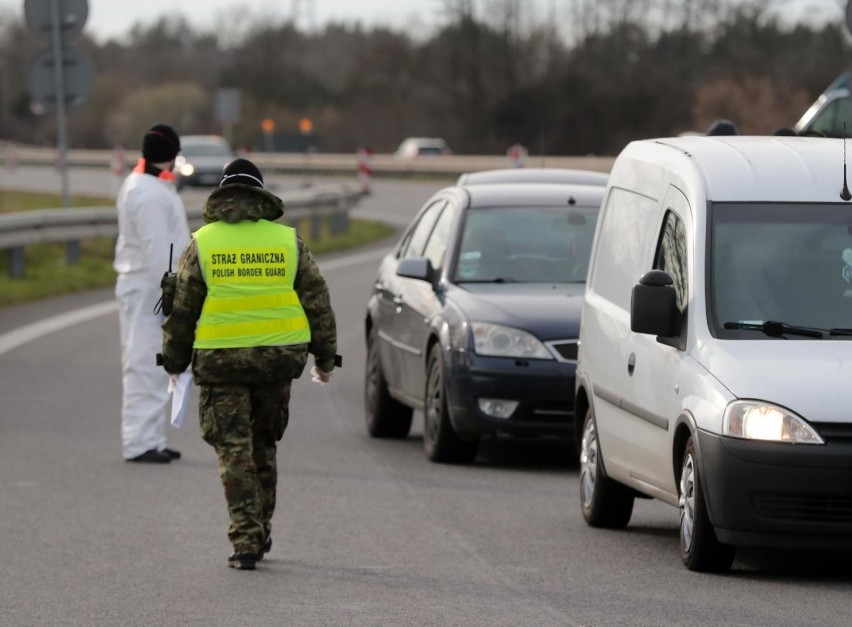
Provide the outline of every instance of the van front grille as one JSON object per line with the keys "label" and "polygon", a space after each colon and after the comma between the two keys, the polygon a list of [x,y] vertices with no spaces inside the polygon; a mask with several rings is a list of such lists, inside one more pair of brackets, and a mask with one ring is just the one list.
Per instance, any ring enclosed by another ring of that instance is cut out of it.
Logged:
{"label": "van front grille", "polygon": [[825,441],[852,442],[852,424],[840,423],[812,422],[811,425]]}
{"label": "van front grille", "polygon": [[756,513],[761,516],[773,519],[802,522],[845,523],[852,527],[852,498],[773,495],[755,495],[752,502]]}

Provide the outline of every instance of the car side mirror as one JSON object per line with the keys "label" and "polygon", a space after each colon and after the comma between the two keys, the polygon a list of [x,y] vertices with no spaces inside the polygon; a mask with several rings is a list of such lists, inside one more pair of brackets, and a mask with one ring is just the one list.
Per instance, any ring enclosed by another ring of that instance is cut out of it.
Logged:
{"label": "car side mirror", "polygon": [[397,267],[396,274],[402,277],[425,281],[433,285],[437,277],[437,272],[433,267],[431,262],[428,258],[422,257],[416,258],[407,258],[400,261]]}
{"label": "car side mirror", "polygon": [[639,282],[632,290],[631,307],[631,328],[632,332],[655,335],[664,338],[671,338],[679,336],[681,331],[681,313],[677,305],[677,296],[673,284],[673,280],[669,274],[660,270],[652,270],[643,275]]}

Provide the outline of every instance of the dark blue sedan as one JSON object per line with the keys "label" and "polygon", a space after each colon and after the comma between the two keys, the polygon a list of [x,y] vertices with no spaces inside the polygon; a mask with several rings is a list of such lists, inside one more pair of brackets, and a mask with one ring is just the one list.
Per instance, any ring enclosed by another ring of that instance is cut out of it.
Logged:
{"label": "dark blue sedan", "polygon": [[374,437],[403,438],[409,434],[414,409],[424,410],[424,449],[430,461],[464,463],[474,460],[480,438],[494,435],[575,437],[573,398],[580,314],[592,240],[604,186],[528,184],[489,184],[449,187],[435,194],[419,212],[392,253],[383,258],[370,295],[365,322],[367,353],[365,397],[367,431]]}

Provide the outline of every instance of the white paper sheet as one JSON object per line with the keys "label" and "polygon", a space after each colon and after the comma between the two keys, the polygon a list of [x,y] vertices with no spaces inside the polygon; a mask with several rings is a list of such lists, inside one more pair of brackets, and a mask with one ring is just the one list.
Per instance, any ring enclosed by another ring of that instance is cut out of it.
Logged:
{"label": "white paper sheet", "polygon": [[185,372],[178,375],[175,380],[172,399],[171,418],[170,423],[177,428],[181,428],[183,425],[192,385],[192,374],[189,372]]}

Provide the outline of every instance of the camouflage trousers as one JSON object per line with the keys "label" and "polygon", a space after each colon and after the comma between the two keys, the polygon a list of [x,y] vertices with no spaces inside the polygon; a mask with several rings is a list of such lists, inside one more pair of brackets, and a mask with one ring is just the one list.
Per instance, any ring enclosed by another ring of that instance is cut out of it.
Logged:
{"label": "camouflage trousers", "polygon": [[236,553],[258,553],[271,529],[271,521],[276,503],[277,469],[276,461],[277,443],[282,437],[288,422],[291,383],[260,387],[240,385],[201,385],[200,390],[200,425],[203,439],[214,448],[218,457],[218,468],[224,491],[230,518],[228,536]]}

